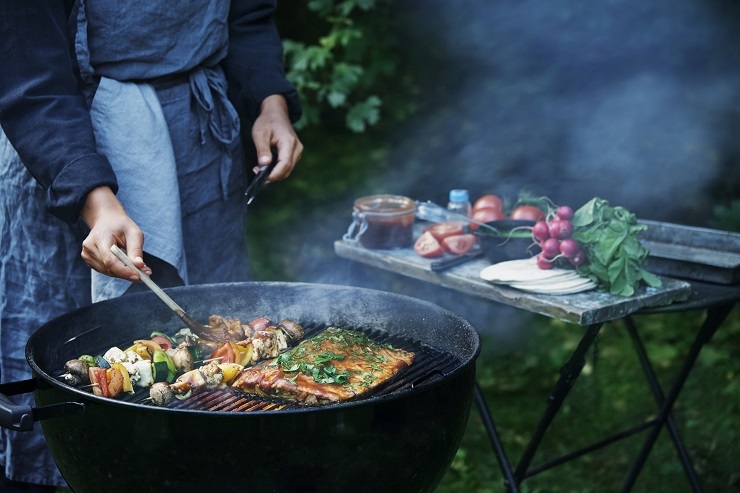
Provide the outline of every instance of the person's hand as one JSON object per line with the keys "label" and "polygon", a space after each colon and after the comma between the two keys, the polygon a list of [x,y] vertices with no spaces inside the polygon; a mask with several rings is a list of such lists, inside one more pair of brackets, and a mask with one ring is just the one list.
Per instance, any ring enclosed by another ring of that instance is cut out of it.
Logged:
{"label": "person's hand", "polygon": [[256,148],[259,166],[255,167],[253,171],[257,173],[260,166],[269,165],[273,158],[271,148],[276,147],[278,155],[278,159],[276,165],[270,174],[267,181],[271,182],[283,180],[290,175],[303,153],[303,145],[300,141],[289,119],[286,99],[280,95],[273,95],[268,97],[262,102],[260,113],[252,128],[252,137]]}
{"label": "person's hand", "polygon": [[99,187],[90,192],[81,211],[81,216],[90,229],[90,233],[82,244],[82,258],[93,269],[103,274],[135,282],[139,281],[139,276],[134,270],[125,266],[122,261],[115,256],[111,250],[112,245],[117,245],[125,251],[139,269],[150,275],[152,270],[145,265],[143,258],[143,234],[138,226],[127,214],[115,195],[109,187]]}

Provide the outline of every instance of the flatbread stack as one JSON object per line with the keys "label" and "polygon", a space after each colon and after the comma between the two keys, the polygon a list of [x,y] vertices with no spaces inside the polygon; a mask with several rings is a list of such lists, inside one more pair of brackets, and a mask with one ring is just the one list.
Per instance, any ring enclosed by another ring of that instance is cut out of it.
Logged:
{"label": "flatbread stack", "polygon": [[510,260],[494,264],[483,269],[480,273],[480,279],[498,284],[504,284],[520,290],[543,294],[572,294],[590,290],[596,288],[596,284],[590,279],[580,276],[573,270],[560,268],[546,269],[540,269],[536,264],[536,258]]}

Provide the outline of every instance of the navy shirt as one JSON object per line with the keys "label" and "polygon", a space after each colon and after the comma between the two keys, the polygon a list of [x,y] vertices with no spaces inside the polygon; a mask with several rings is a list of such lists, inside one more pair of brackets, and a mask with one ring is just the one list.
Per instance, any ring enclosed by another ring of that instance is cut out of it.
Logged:
{"label": "navy shirt", "polygon": [[[88,193],[99,186],[108,186],[117,191],[116,178],[106,158],[97,152],[86,101],[72,46],[73,34],[68,26],[69,8],[64,2],[52,0],[24,0],[0,3],[0,80],[0,125],[33,176],[47,192],[47,207],[52,213],[68,222],[75,222]],[[301,108],[296,90],[284,77],[281,41],[272,18],[276,0],[232,0],[229,15],[229,38],[228,51],[220,62],[229,80],[229,96],[242,119],[243,126],[249,126],[259,113],[259,105],[268,95],[281,94],[287,98],[291,120],[295,122],[300,116]]]}

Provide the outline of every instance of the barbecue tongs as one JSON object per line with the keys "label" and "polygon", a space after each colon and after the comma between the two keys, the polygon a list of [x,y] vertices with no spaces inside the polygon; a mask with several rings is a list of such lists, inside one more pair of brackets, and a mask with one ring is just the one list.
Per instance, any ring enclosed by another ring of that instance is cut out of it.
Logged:
{"label": "barbecue tongs", "polygon": [[141,279],[161,300],[165,302],[186,325],[198,336],[204,339],[215,341],[223,341],[225,338],[224,330],[206,325],[202,325],[196,321],[173,300],[145,273],[136,267],[128,256],[118,246],[112,245],[111,250],[126,266],[135,270]]}
{"label": "barbecue tongs", "polygon": [[278,160],[278,156],[277,151],[273,149],[273,161],[268,165],[260,166],[259,170],[257,174],[249,185],[245,193],[247,200],[247,205],[251,204],[251,203],[258,192],[262,187],[265,181],[276,164]]}

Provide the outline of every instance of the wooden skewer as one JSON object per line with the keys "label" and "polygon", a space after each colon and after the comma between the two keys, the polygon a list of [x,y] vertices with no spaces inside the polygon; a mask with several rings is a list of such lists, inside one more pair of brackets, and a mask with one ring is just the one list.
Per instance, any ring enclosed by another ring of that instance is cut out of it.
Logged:
{"label": "wooden skewer", "polygon": [[219,361],[225,358],[223,357],[213,357],[215,358],[206,359],[202,360],[194,361],[194,363],[208,363],[214,361]]}

